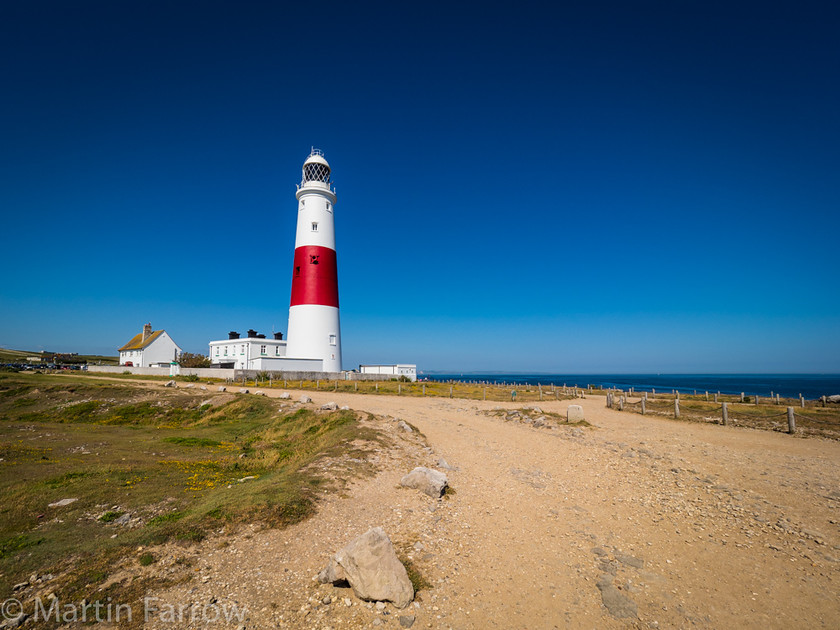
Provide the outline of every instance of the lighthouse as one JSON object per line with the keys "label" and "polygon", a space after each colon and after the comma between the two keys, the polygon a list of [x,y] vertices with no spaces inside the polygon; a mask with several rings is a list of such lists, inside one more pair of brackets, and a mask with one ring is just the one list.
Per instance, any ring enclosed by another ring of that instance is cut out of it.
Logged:
{"label": "lighthouse", "polygon": [[337,197],[330,179],[331,173],[330,167],[322,152],[313,148],[303,165],[301,182],[296,191],[298,209],[286,356],[292,358],[322,359],[324,372],[341,372],[341,347],[335,238],[334,209]]}

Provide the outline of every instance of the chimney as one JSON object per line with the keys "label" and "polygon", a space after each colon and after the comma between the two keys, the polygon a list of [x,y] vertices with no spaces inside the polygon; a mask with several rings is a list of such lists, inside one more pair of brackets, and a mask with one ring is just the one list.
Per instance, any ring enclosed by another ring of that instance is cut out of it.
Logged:
{"label": "chimney", "polygon": [[256,338],[257,336],[257,331],[253,329],[249,329],[247,332],[249,338]]}
{"label": "chimney", "polygon": [[277,340],[282,340],[283,338],[283,333],[281,332],[275,332],[274,335],[274,339]]}
{"label": "chimney", "polygon": [[151,336],[152,332],[152,327],[150,323],[148,323],[143,327],[142,340],[144,343],[146,339]]}
{"label": "chimney", "polygon": [[229,334],[229,340],[238,339],[240,338],[240,334],[235,331],[231,331],[227,334]]}

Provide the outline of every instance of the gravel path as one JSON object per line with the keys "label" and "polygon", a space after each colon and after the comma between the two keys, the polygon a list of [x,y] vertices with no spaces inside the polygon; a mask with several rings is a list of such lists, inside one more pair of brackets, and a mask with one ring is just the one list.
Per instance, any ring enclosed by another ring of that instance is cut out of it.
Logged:
{"label": "gravel path", "polygon": [[[605,409],[602,396],[579,401],[592,427],[537,428],[488,415],[489,409],[514,405],[457,400],[307,392],[317,405],[332,401],[382,416],[376,421],[398,446],[372,456],[382,471],[375,477],[354,482],[345,494],[326,495],[316,517],[282,531],[253,528],[229,538],[229,547],[211,539],[193,549],[195,580],[155,596],[175,604],[237,604],[249,610],[244,628],[311,628],[402,627],[414,620],[414,627],[451,628],[803,628],[839,628],[840,524],[840,443],[762,431],[678,422]],[[401,612],[389,604],[383,611],[354,597],[351,590],[320,585],[311,580],[333,552],[371,527],[381,525],[432,587],[419,592],[416,603]],[[397,486],[399,478],[415,465],[435,466],[441,456],[457,470],[447,471],[455,495],[439,500]],[[396,417],[416,426],[426,437],[396,431]],[[541,409],[565,414],[568,401],[545,401]],[[148,627],[173,627],[153,615]],[[154,570],[167,570],[166,558]],[[169,561],[184,551],[172,549]]]}

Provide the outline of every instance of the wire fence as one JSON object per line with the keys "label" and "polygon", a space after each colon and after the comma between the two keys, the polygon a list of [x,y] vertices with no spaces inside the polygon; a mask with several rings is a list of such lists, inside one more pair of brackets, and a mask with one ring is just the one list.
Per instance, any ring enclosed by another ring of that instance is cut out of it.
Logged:
{"label": "wire fence", "polygon": [[[646,415],[652,415],[680,420],[780,431],[800,435],[816,435],[840,440],[840,409],[825,405],[825,400],[809,401],[807,408],[801,396],[799,407],[792,405],[782,406],[779,398],[768,399],[768,404],[759,405],[742,402],[743,395],[733,402],[708,403],[698,397],[681,398],[677,392],[669,398],[652,399],[645,393],[632,401],[628,393],[617,391],[607,391],[606,406],[613,409]],[[803,413],[802,409],[808,409],[808,413]]]}

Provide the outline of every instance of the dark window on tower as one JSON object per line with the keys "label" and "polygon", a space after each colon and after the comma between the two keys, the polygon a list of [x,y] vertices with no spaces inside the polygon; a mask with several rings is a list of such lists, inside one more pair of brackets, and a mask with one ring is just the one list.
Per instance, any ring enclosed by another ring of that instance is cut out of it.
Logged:
{"label": "dark window on tower", "polygon": [[319,264],[318,258],[319,260],[319,255],[310,255],[310,264],[316,265]]}
{"label": "dark window on tower", "polygon": [[298,277],[299,277],[300,273],[300,266],[296,266],[295,269],[295,276]]}

